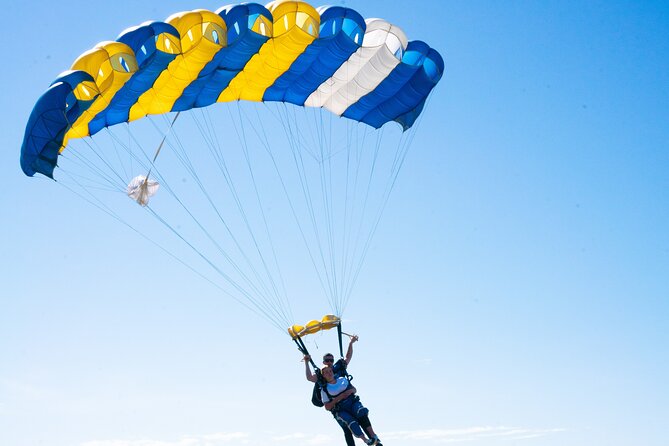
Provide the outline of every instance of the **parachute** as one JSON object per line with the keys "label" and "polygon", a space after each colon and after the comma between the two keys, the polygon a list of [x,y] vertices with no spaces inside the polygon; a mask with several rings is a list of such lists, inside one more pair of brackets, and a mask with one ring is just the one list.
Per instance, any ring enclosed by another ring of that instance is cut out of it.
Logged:
{"label": "parachute", "polygon": [[[364,19],[357,11],[339,6],[315,8],[302,1],[274,1],[264,6],[253,3],[225,6],[214,12],[201,9],[177,13],[162,21],[147,22],[123,31],[115,41],[103,41],[77,58],[70,69],[57,77],[36,103],[27,123],[19,162],[25,175],[42,174],[58,182],[151,240],[176,259],[283,330],[293,322],[290,305],[294,295],[324,294],[338,321],[347,304],[377,226],[413,136],[412,131],[445,68],[439,53],[423,41],[409,41],[400,28],[381,19]],[[115,198],[124,194],[138,203],[164,232],[138,228],[137,217]],[[299,257],[309,259],[321,292],[310,289],[304,268],[281,271]],[[384,125],[391,121],[400,125],[388,131]],[[167,237],[180,245],[167,245]]]}

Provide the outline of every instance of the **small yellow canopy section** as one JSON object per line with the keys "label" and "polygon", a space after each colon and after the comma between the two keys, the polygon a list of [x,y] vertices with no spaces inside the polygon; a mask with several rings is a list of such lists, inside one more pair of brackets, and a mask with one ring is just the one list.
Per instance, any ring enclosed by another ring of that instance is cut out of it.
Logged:
{"label": "small yellow canopy section", "polygon": [[149,114],[163,114],[171,111],[177,99],[181,96],[188,85],[195,81],[202,70],[214,57],[219,50],[227,45],[227,28],[225,23],[219,15],[206,10],[199,9],[174,14],[168,18],[166,22],[178,30],[182,40],[178,41],[172,36],[167,36],[170,48],[180,49],[178,55],[159,76],[152,87],[143,93],[131,108],[129,116],[130,121],[139,119]]}
{"label": "small yellow canopy section", "polygon": [[307,3],[299,1],[277,0],[267,4],[267,8],[272,14],[274,21],[270,27],[263,24],[263,28],[271,28],[272,36],[249,61],[242,70],[219,95],[218,102],[229,102],[238,100],[261,101],[266,90],[273,85],[276,80],[289,69],[295,61],[318,36],[320,23],[320,15],[317,10]]}
{"label": "small yellow canopy section", "polygon": [[320,320],[312,320],[308,322],[304,326],[296,324],[288,328],[289,335],[294,339],[305,336],[309,334],[313,334],[323,330],[328,330],[337,327],[340,322],[340,318],[333,315],[326,315]]}
{"label": "small yellow canopy section", "polygon": [[65,136],[62,147],[65,147],[69,138],[81,138],[89,135],[88,124],[96,115],[107,107],[111,99],[126,82],[138,69],[134,53],[130,47],[120,42],[107,41],[100,43],[90,50],[81,55],[73,64],[71,69],[85,71],[95,79],[96,89],[99,93],[93,103],[71,126]]}

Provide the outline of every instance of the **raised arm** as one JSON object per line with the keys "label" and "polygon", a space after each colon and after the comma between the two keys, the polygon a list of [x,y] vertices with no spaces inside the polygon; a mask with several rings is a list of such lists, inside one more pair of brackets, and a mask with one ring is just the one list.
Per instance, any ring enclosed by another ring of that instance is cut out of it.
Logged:
{"label": "raised arm", "polygon": [[358,340],[358,335],[353,335],[355,336],[351,336],[346,355],[345,360],[346,365],[348,366],[353,354],[353,343],[357,342]]}
{"label": "raised arm", "polygon": [[307,380],[311,382],[316,382],[317,380],[317,376],[311,371],[310,364],[310,358],[309,354],[304,356],[305,370],[305,375]]}

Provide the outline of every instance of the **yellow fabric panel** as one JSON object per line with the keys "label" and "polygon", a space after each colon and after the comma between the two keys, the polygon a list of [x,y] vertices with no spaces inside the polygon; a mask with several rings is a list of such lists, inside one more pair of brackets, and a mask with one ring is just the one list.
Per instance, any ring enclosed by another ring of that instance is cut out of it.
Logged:
{"label": "yellow fabric panel", "polygon": [[[80,101],[84,101],[88,102],[99,96],[100,93],[96,84],[92,81],[85,81],[76,86],[74,92],[75,98]],[[59,151],[61,153],[67,145],[69,138],[67,132],[65,135]]]}
{"label": "yellow fabric panel", "polygon": [[304,327],[296,324],[288,328],[288,332],[290,336],[294,339],[298,336],[304,331]]}
{"label": "yellow fabric panel", "polygon": [[[277,37],[289,31],[295,26],[297,26],[308,32],[308,24],[315,20],[318,26],[320,23],[320,15],[315,8],[309,4],[304,2],[289,0],[276,0],[266,5],[266,7],[272,14],[274,18],[274,32],[273,36]],[[309,33],[317,36],[318,28]]]}
{"label": "yellow fabric panel", "polygon": [[[176,101],[182,94],[186,87],[197,78],[200,72],[204,67],[226,43],[227,28],[224,21],[219,15],[207,10],[195,10],[171,15],[166,21],[179,31],[181,52],[160,75],[152,87],[140,96],[137,102],[130,108],[129,121],[138,119],[150,114],[160,114],[170,112]],[[218,37],[218,44],[214,41]]]}
{"label": "yellow fabric panel", "polygon": [[200,9],[176,14],[169,17],[166,22],[176,28],[182,38],[181,43],[181,47],[183,54],[187,53],[200,44],[200,40],[204,38],[211,41],[211,31],[217,28],[219,32],[221,47],[226,46],[227,30],[227,26],[221,17],[217,14],[207,10]]}
{"label": "yellow fabric panel", "polygon": [[340,324],[340,319],[337,317],[333,315],[326,315],[322,318],[321,323],[321,325],[323,330],[328,330],[335,327]]}
{"label": "yellow fabric panel", "polygon": [[84,81],[77,85],[74,91],[75,99],[82,101],[90,101],[101,93],[100,92],[96,84],[92,81]]}
{"label": "yellow fabric panel", "polygon": [[276,1],[267,5],[268,10],[272,13],[274,20],[272,29],[273,35],[248,62],[244,68],[230,83],[218,98],[218,102],[226,102],[238,100],[262,101],[265,90],[275,83],[277,78],[287,71],[299,55],[303,53],[307,46],[313,42],[318,35],[318,31],[320,24],[320,16],[314,8],[306,3],[293,1]]}
{"label": "yellow fabric panel", "polygon": [[182,52],[180,39],[177,37],[169,33],[162,33],[158,35],[157,34],[155,43],[156,45],[156,49],[164,53],[173,54],[179,54]]}
{"label": "yellow fabric panel", "polygon": [[71,70],[81,70],[88,73],[94,78],[99,94],[88,109],[75,121],[64,137],[63,146],[64,148],[70,138],[81,138],[89,135],[88,124],[96,115],[107,107],[111,99],[116,93],[138,69],[134,54],[131,48],[121,42],[102,42],[92,49],[81,55],[72,65]]}
{"label": "yellow fabric panel", "polygon": [[272,37],[272,30],[273,26],[272,21],[268,19],[263,15],[259,14],[256,18],[251,28],[252,31],[260,35],[265,36]]}
{"label": "yellow fabric panel", "polygon": [[305,329],[305,334],[312,334],[316,333],[321,330],[321,325],[320,321],[316,320],[311,320],[306,324]]}
{"label": "yellow fabric panel", "polygon": [[308,321],[305,326],[296,324],[288,328],[289,335],[294,339],[299,336],[300,337],[316,333],[322,330],[328,330],[338,326],[341,320],[335,315],[325,315],[321,321],[315,320]]}

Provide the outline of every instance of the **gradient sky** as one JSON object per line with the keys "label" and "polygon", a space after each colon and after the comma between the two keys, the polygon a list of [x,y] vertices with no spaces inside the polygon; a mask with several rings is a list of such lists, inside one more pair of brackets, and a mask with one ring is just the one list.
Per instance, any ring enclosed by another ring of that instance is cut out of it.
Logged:
{"label": "gradient sky", "polygon": [[[384,445],[461,443],[476,446],[664,446],[669,415],[669,117],[669,5],[665,2],[583,1],[338,1],[368,17],[382,17],[402,27],[411,39],[424,40],[443,54],[447,71],[433,95],[374,242],[345,318],[346,328],[361,335],[350,369]],[[4,69],[0,71],[2,128],[0,266],[0,444],[10,446],[100,446],[341,445],[341,432],[329,415],[309,403],[310,385],[304,381],[300,356],[288,338],[79,197],[45,179],[24,177],[17,162],[25,124],[36,99],[77,56],[100,41],[114,39],[122,29],[149,19],[160,20],[179,10],[222,6],[212,1],[114,2],[13,2],[3,6],[5,37]],[[318,351],[335,350],[332,337],[318,337]]]}

